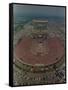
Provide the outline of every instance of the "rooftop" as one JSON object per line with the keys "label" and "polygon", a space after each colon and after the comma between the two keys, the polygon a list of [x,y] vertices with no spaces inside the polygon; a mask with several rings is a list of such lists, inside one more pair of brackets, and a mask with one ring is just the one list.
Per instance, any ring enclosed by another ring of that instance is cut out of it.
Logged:
{"label": "rooftop", "polygon": [[45,23],[49,21],[47,20],[45,20],[35,19],[31,21],[34,22],[40,22],[44,23],[45,21]]}

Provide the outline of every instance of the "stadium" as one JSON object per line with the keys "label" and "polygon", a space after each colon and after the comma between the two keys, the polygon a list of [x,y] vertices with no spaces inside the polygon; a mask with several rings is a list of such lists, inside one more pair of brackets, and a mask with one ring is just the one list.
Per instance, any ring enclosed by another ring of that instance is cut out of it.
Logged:
{"label": "stadium", "polygon": [[[25,74],[26,78],[24,78],[24,80],[25,84],[21,83],[22,81],[19,83],[24,85],[29,84],[27,85],[31,84],[29,85],[34,84],[44,84],[55,83],[59,82],[57,83],[62,83],[64,80],[61,79],[60,81],[60,78],[56,78],[58,79],[53,81],[53,77],[54,79],[53,75],[50,81],[50,79],[47,80],[46,75],[55,74],[55,70],[57,73],[57,69],[61,66],[59,65],[62,65],[64,61],[64,45],[63,40],[60,40],[62,39],[56,36],[57,35],[51,36],[50,33],[48,31],[48,20],[39,20],[39,19],[37,20],[33,19],[32,21],[32,25],[33,27],[31,31],[31,34],[28,36],[24,36],[23,38],[21,37],[18,41],[15,48],[15,63],[14,61],[15,65],[16,65],[22,70],[27,73],[27,77]],[[60,76],[63,76],[63,74],[62,72]],[[22,76],[21,80],[23,78]]]}

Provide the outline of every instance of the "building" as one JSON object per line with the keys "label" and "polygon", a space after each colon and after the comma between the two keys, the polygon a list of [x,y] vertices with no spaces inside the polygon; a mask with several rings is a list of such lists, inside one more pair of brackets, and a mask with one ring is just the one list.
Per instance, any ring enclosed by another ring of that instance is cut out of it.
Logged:
{"label": "building", "polygon": [[33,36],[37,36],[38,34],[38,37],[42,37],[42,35],[47,34],[48,30],[48,21],[46,20],[42,20],[36,19],[38,20],[35,19],[33,20],[32,21],[33,29],[32,30],[32,34]]}

